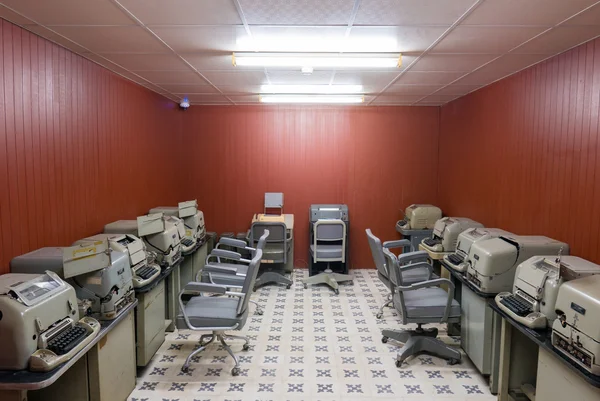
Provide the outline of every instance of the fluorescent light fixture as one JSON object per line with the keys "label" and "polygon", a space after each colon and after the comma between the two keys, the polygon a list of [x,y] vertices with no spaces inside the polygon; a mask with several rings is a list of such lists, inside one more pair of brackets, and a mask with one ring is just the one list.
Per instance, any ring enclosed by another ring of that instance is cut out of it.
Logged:
{"label": "fluorescent light fixture", "polygon": [[361,95],[260,95],[260,101],[264,103],[285,103],[308,104],[358,104],[364,102],[364,97]]}
{"label": "fluorescent light fixture", "polygon": [[261,93],[269,94],[359,94],[363,92],[363,85],[261,85]]}
{"label": "fluorescent light fixture", "polygon": [[264,28],[268,32],[240,37],[236,40],[236,49],[243,51],[284,52],[332,52],[336,53],[359,52],[396,52],[398,48],[396,38],[387,36],[352,37],[346,38],[342,34],[335,37],[326,37],[320,29],[315,31],[314,27],[293,27],[293,31],[303,31],[302,35],[289,33],[289,29],[280,27]]}
{"label": "fluorescent light fixture", "polygon": [[303,68],[307,67],[320,68],[393,68],[400,67],[401,63],[401,54],[388,55],[352,54],[316,54],[312,53],[306,54],[264,53],[234,53],[232,61],[234,66],[267,67],[274,67]]}

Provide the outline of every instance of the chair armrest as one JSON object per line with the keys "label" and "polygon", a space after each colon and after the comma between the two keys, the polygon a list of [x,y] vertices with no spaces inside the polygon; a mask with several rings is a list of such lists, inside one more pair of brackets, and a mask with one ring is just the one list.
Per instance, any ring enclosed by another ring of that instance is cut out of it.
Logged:
{"label": "chair armrest", "polygon": [[438,287],[442,284],[448,284],[448,294],[446,306],[444,314],[440,322],[442,323],[447,321],[449,316],[452,303],[452,301],[454,298],[455,287],[453,283],[448,279],[444,278],[437,278],[439,279],[430,280],[413,284],[409,286],[400,286],[396,287],[397,291],[410,291],[430,287]]}
{"label": "chair armrest", "polygon": [[397,258],[400,265],[404,265],[413,262],[426,262],[428,259],[428,253],[425,251],[416,251],[414,252],[403,253],[397,256]]}
{"label": "chair armrest", "polygon": [[183,290],[186,291],[203,292],[207,292],[217,294],[226,294],[227,290],[225,286],[209,283],[195,282],[190,282],[185,285]]}
{"label": "chair armrest", "polygon": [[237,248],[245,248],[247,247],[247,243],[245,241],[241,240],[224,237],[219,239],[219,244],[220,244]]}
{"label": "chair armrest", "polygon": [[209,263],[204,266],[202,270],[207,271],[205,272],[223,273],[235,275],[237,272],[237,268],[222,266],[215,264]]}
{"label": "chair armrest", "polygon": [[398,240],[388,241],[383,242],[383,247],[388,249],[409,247],[411,246],[411,242],[409,240],[403,239],[402,240]]}
{"label": "chair armrest", "polygon": [[423,268],[428,269],[430,278],[433,273],[433,269],[432,266],[428,263],[424,262],[420,262],[418,263],[413,263],[405,265],[399,266],[400,271],[403,271],[401,272],[417,269],[421,269]]}
{"label": "chair armrest", "polygon": [[219,258],[221,257],[233,260],[240,260],[241,258],[241,254],[237,252],[219,249],[214,249],[210,252],[212,253],[208,256],[214,256]]}

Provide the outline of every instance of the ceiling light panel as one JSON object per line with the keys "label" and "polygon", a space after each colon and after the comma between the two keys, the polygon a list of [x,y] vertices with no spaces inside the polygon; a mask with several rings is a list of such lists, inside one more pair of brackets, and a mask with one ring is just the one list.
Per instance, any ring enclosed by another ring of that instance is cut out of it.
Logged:
{"label": "ceiling light panel", "polygon": [[233,58],[234,64],[238,66],[263,67],[272,67],[293,68],[312,67],[316,69],[331,68],[339,68],[380,69],[378,68],[389,69],[398,68],[401,62],[399,54],[391,55],[369,55],[365,54],[359,55],[312,54],[304,54],[258,53],[234,53]]}
{"label": "ceiling light panel", "polygon": [[348,37],[349,42],[367,43],[372,42],[372,46],[376,46],[377,41],[387,38],[395,42],[395,48],[384,50],[388,52],[417,53],[422,53],[447,30],[447,26],[353,26]]}
{"label": "ceiling light panel", "polygon": [[300,1],[278,0],[239,0],[241,8],[248,23],[252,25],[347,25],[349,21],[354,5],[354,0],[306,0]]}
{"label": "ceiling light panel", "polygon": [[304,104],[358,104],[363,103],[364,99],[362,95],[261,95],[260,100],[263,103],[281,103]]}
{"label": "ceiling light panel", "polygon": [[475,0],[401,0],[361,0],[359,9],[354,22],[355,25],[417,25],[451,25],[475,3]]}
{"label": "ceiling light panel", "polygon": [[352,94],[358,94],[363,93],[363,89],[362,85],[274,85],[270,84],[261,86],[261,93],[278,94]]}

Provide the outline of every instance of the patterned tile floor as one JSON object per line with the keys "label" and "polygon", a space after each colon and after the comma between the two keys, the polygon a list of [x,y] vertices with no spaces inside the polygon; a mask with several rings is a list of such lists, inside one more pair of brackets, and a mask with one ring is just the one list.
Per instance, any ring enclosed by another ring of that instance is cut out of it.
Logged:
{"label": "patterned tile floor", "polygon": [[[241,360],[241,376],[233,377],[230,372],[234,362],[219,344],[214,343],[196,357],[187,373],[182,373],[180,369],[186,357],[195,347],[201,333],[186,331],[171,333],[146,369],[138,374],[136,387],[130,397],[130,401],[279,400],[359,400],[378,399],[411,400],[462,400],[485,401],[494,400],[485,381],[465,356],[459,365],[449,366],[441,359],[425,355],[409,358],[400,369],[394,365],[398,344],[381,342],[381,329],[402,327],[393,309],[386,309],[382,320],[375,319],[375,315],[386,294],[386,289],[377,279],[375,270],[353,270],[354,285],[342,285],[338,297],[327,286],[314,286],[304,289],[301,281],[307,273],[306,269],[294,271],[294,285],[288,290],[283,287],[269,286],[260,289],[252,296],[265,308],[264,316],[254,315],[254,305],[242,333],[251,339],[250,351],[242,351],[242,341],[231,341],[232,348]],[[455,339],[446,337],[440,324],[440,337],[449,343],[458,344]]]}

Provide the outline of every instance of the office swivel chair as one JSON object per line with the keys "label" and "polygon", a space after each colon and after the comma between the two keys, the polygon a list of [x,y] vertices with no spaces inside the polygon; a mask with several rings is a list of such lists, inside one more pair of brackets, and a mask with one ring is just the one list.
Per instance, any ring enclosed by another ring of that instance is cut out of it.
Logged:
{"label": "office swivel chair", "polygon": [[427,253],[423,251],[408,252],[411,248],[411,242],[408,240],[403,240],[387,241],[382,244],[379,238],[373,235],[370,229],[366,229],[366,232],[373,258],[377,269],[378,277],[389,290],[386,300],[377,313],[376,318],[380,320],[383,316],[383,311],[385,307],[392,306],[395,288],[398,284],[395,280],[395,276],[390,273],[389,268],[394,261],[383,253],[383,248],[390,249],[402,248],[404,252],[403,255],[402,263],[411,263],[411,268],[407,269],[402,272],[405,284],[407,285],[437,278],[433,272],[433,268],[427,261]]}
{"label": "office swivel chair", "polygon": [[[408,285],[404,282],[403,273],[418,268],[418,264],[406,263],[412,256],[408,254],[402,254],[397,257],[386,248],[380,247],[377,252],[376,263],[382,263],[385,254],[392,263],[390,267],[390,275],[395,277],[394,281],[398,283],[393,296],[393,305],[400,314],[402,324],[416,323],[418,327],[414,330],[382,330],[382,342],[386,344],[389,338],[405,344],[397,355],[396,366],[401,367],[402,363],[410,356],[425,353],[445,359],[452,365],[461,362],[461,353],[454,348],[447,345],[437,338],[438,328],[423,329],[422,325],[430,323],[458,323],[460,319],[460,305],[454,298],[454,285],[450,280],[443,278],[438,278],[415,283]],[[439,287],[442,284],[447,284],[448,292]]]}
{"label": "office swivel chair", "polygon": [[329,220],[317,220],[314,224],[313,244],[310,245],[310,251],[313,263],[322,262],[327,262],[327,266],[326,270],[316,275],[310,277],[304,280],[304,288],[307,288],[308,284],[314,284],[325,283],[334,289],[335,293],[339,295],[338,282],[352,281],[352,276],[347,274],[335,273],[330,269],[329,262],[341,262],[343,265],[346,261],[346,226],[343,220],[336,219]]}
{"label": "office swivel chair", "polygon": [[289,253],[291,249],[291,237],[288,237],[286,225],[282,222],[253,222],[249,234],[249,246],[256,247],[257,241],[265,230],[269,230],[270,234],[266,241],[263,251],[263,255],[264,263],[270,264],[267,269],[263,263],[262,271],[255,284],[255,288],[270,283],[277,283],[286,285],[287,289],[291,288],[292,280],[285,276],[285,267],[270,267],[274,264],[284,265],[288,262]]}
{"label": "office swivel chair", "polygon": [[[237,376],[240,372],[238,359],[225,341],[227,339],[238,339],[246,341],[243,347],[245,351],[249,349],[249,341],[247,337],[226,334],[225,330],[241,330],[247,319],[250,296],[255,283],[263,251],[257,250],[249,264],[241,292],[232,292],[225,286],[210,283],[194,282],[187,283],[180,293],[179,300],[181,314],[177,318],[177,329],[189,329],[197,331],[212,331],[212,334],[201,335],[199,348],[193,351],[187,358],[181,370],[187,373],[192,358],[217,339],[234,360],[235,365],[231,372],[233,376]],[[186,291],[201,293],[191,298],[185,306],[181,297]],[[205,296],[206,293],[222,295],[227,295],[227,297]],[[203,341],[210,338],[207,342]]]}
{"label": "office swivel chair", "polygon": [[[222,250],[219,246],[227,246],[233,249],[238,249],[248,251],[253,257],[257,250],[263,250],[270,232],[266,229],[263,234],[259,239],[256,248],[249,247],[245,241],[229,238],[222,237],[207,259],[204,267],[196,278],[196,281],[207,281],[213,284],[223,285],[235,289],[241,289],[248,271],[248,266],[251,260],[244,259],[240,253],[232,251]],[[261,315],[264,313],[261,307],[255,301],[250,300],[256,307],[256,314]],[[221,259],[228,260],[233,260],[237,262],[236,264],[223,262]],[[211,259],[216,259],[216,261],[211,261]]]}

